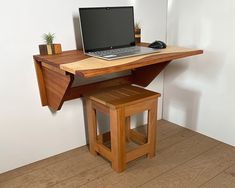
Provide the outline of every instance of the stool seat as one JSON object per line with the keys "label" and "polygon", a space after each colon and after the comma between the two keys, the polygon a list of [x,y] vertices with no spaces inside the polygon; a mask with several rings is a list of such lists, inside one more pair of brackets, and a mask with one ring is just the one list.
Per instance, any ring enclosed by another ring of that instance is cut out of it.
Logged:
{"label": "stool seat", "polygon": [[151,91],[138,87],[130,85],[126,85],[122,86],[119,86],[105,89],[105,90],[94,93],[88,97],[92,100],[107,106],[111,108],[117,108],[123,106],[132,105],[130,104],[138,103],[143,101],[160,97],[160,94],[155,92]]}
{"label": "stool seat", "polygon": [[[144,155],[148,155],[149,159],[155,156],[156,148],[156,140],[157,106],[157,101],[161,94],[131,85],[122,85],[120,86],[108,88],[85,96],[88,127],[89,143],[89,149],[91,154],[95,155],[99,154],[111,161],[113,169],[118,172],[122,172],[126,168],[126,163]],[[144,111],[148,111],[148,122],[147,137],[137,132],[130,128],[130,117],[133,115]],[[110,116],[110,132],[97,135],[97,112],[100,112]],[[140,145],[139,147],[129,151],[126,150],[126,143],[130,141],[131,140]],[[104,145],[107,140],[111,141],[111,149]]]}

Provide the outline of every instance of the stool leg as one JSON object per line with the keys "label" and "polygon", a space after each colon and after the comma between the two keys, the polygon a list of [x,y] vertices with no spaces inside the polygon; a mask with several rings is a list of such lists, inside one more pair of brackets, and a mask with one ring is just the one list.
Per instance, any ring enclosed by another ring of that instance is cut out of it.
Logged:
{"label": "stool leg", "polygon": [[151,158],[155,156],[156,150],[156,136],[157,120],[157,102],[155,101],[151,104],[151,108],[149,109],[148,116],[148,143],[150,143],[150,150],[148,154],[148,158]]}
{"label": "stool leg", "polygon": [[121,107],[121,109],[110,109],[110,123],[111,139],[111,143],[112,161],[112,167],[115,171],[120,172],[122,172],[125,168],[126,163],[125,160],[125,150],[126,146],[125,127],[125,116],[124,111]]}
{"label": "stool leg", "polygon": [[131,128],[130,127],[131,120],[129,115],[127,118],[126,116],[126,122],[125,126],[126,130],[125,129],[126,133],[125,131],[126,135],[126,141],[129,142],[130,142],[130,133],[129,135],[130,131]]}
{"label": "stool leg", "polygon": [[97,141],[97,126],[96,115],[95,111],[92,107],[92,101],[88,99],[87,98],[86,103],[87,117],[88,127],[89,143],[89,149],[91,154],[96,155],[97,155],[97,152],[95,150],[95,145]]}

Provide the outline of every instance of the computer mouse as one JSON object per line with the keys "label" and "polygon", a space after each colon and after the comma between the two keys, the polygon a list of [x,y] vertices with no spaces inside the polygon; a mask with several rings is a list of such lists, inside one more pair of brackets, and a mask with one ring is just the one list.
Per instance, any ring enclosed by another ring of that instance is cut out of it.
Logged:
{"label": "computer mouse", "polygon": [[153,43],[149,44],[149,46],[148,47],[156,49],[163,49],[167,47],[167,46],[164,42],[160,41],[154,41]]}

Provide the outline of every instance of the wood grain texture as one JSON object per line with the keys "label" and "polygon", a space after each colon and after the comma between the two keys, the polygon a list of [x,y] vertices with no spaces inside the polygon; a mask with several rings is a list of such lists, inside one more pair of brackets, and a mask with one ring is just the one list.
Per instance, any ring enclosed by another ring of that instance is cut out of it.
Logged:
{"label": "wood grain texture", "polygon": [[63,181],[75,175],[81,174],[92,168],[94,168],[105,163],[103,159],[92,156],[90,153],[86,152],[79,155],[77,155],[66,160],[60,161],[58,163],[54,163],[52,164],[37,170],[32,171],[26,174],[18,176],[10,181],[5,181],[0,183],[0,187],[3,188],[29,188],[46,187],[50,187],[60,181]]}
{"label": "wood grain texture", "polygon": [[[149,101],[147,100],[153,99],[153,100],[161,96],[159,95],[161,94],[155,92],[138,87],[129,85],[121,85],[123,86],[119,86],[105,89],[103,91],[97,92],[94,93],[89,96],[88,94],[88,96],[91,100],[95,101],[111,108],[119,108],[123,106],[127,107],[126,106],[139,103]],[[145,103],[141,104],[144,105],[144,104]]]}
{"label": "wood grain texture", "polygon": [[147,143],[147,139],[145,135],[140,133],[141,132],[136,131],[132,129],[128,129],[129,131],[128,130],[129,135],[129,139],[130,139],[134,142],[140,145],[145,144]]}
{"label": "wood grain texture", "polygon": [[[156,184],[160,187],[180,187],[185,188],[189,187],[191,188],[195,188],[199,187],[212,178],[216,176],[234,164],[235,164],[235,149],[230,146],[223,144],[219,144],[218,146],[189,161],[184,164],[177,167],[171,171],[157,177],[147,183],[142,185],[141,187],[155,187]],[[221,183],[220,186],[223,187]]]}
{"label": "wood grain texture", "polygon": [[[166,49],[164,49],[159,53],[140,56],[111,61],[107,61],[87,56],[80,50],[66,51],[56,55],[35,55],[34,57],[36,70],[42,105],[51,107],[54,110],[59,110],[62,106],[64,101],[70,100],[82,97],[84,94],[105,88],[125,84],[134,84],[145,87],[168,65],[171,60],[196,55],[204,52],[201,50],[197,50],[170,46]],[[133,70],[131,75],[95,83],[91,84],[88,84],[76,87],[71,87],[74,76],[81,76],[87,78],[94,77],[106,74],[114,73],[128,70]],[[147,43],[141,43],[140,46],[147,46]],[[58,85],[58,81],[62,82],[61,86]]]}
{"label": "wood grain texture", "polygon": [[42,106],[46,106],[48,103],[46,91],[46,88],[43,74],[42,70],[42,66],[41,63],[35,60],[34,61],[35,69],[37,77],[38,85],[40,94],[41,102]]}
{"label": "wood grain texture", "polygon": [[88,148],[87,146],[83,146],[78,149],[77,148],[54,156],[49,158],[38,161],[22,167],[18,168],[15,170],[13,170],[0,174],[0,186],[1,188],[1,183],[6,181],[10,181],[16,178],[21,177],[35,171],[40,170],[54,164],[57,164],[65,160],[69,160],[71,158],[76,157],[83,154],[88,152]]}
{"label": "wood grain texture", "polygon": [[[111,161],[113,169],[118,172],[121,172],[125,170],[126,163],[147,154],[151,158],[155,156],[156,147],[156,130],[157,108],[157,99],[160,95],[160,94],[141,88],[134,86],[129,85],[120,86],[109,88],[103,91],[97,92],[86,96],[87,109],[88,130],[90,145],[90,150],[93,155],[95,151],[100,154],[104,157]],[[139,112],[143,112],[147,110],[148,112],[148,126],[147,141],[137,148],[135,148],[128,152],[126,145],[126,140],[133,139],[138,142],[139,141],[146,140],[146,138],[142,138],[141,134],[137,134],[134,130],[130,130],[130,116],[135,114]],[[96,122],[92,121],[97,117],[95,113],[90,111],[102,112],[109,115],[110,119],[111,150],[107,149],[103,141],[101,134],[97,140]]]}
{"label": "wood grain texture", "polygon": [[121,59],[109,61],[92,57],[86,58],[85,59],[76,61],[72,63],[61,64],[60,67],[61,69],[71,73],[77,75],[88,78],[105,74],[123,71],[133,69],[158,63],[167,62],[172,60],[181,58],[196,55],[201,54],[204,52],[201,50],[195,50],[191,49],[172,46],[168,46],[166,49],[162,49],[159,53],[155,53],[151,54],[132,57]]}
{"label": "wood grain texture", "polygon": [[[235,182],[234,147],[224,144],[212,139],[163,120],[158,121],[157,152],[159,156],[151,160],[147,160],[143,158],[130,162],[126,171],[120,174],[115,172],[110,168],[110,164],[102,158],[98,156],[94,157],[89,153],[87,147],[78,148],[74,150],[26,166],[0,175],[0,187],[3,188],[32,188],[49,187],[56,188],[99,187],[146,187],[150,186],[159,187],[188,187],[219,188],[231,188],[235,187]],[[146,127],[141,127],[137,130],[145,132]]]}
{"label": "wood grain texture", "polygon": [[[75,176],[65,181],[61,182],[52,187],[56,187],[62,188],[67,187],[71,188],[76,188],[81,186],[86,187],[92,186],[95,187],[111,187],[108,181],[107,182],[105,178],[101,178],[104,176],[106,177],[108,176],[112,176],[113,180],[113,182],[118,182],[119,178],[122,176],[124,180],[124,181],[128,181],[128,177],[126,177],[130,175],[134,176],[134,173],[129,175],[125,172],[120,174],[116,173],[111,169],[109,164],[105,163],[105,164],[99,166],[93,169],[88,170],[84,173],[80,175]],[[163,120],[159,120],[158,123],[158,134],[159,136],[157,137],[158,141],[158,149],[162,147],[159,143],[165,143],[166,146],[167,144],[166,150],[170,148],[172,146],[174,146],[174,142],[181,142],[191,137],[196,134],[195,132],[192,132],[193,135],[185,134],[182,133],[188,130],[181,127],[167,122]],[[129,168],[133,169],[136,164],[145,159],[141,158],[142,159],[135,160],[127,164],[129,170],[127,171],[131,170]],[[177,134],[176,132],[177,137],[175,139],[174,133],[177,128],[178,128]],[[164,133],[164,136],[162,141],[160,135]],[[115,186],[115,184],[111,186],[113,187],[120,187],[119,185]],[[97,184],[95,185],[91,182],[95,181]],[[177,136],[180,134],[184,135],[181,137]],[[144,130],[145,128],[140,127],[142,128],[139,130]],[[101,181],[96,181],[98,179]],[[86,183],[84,183],[85,181],[86,179]],[[163,141],[164,140],[164,142],[160,142]]]}
{"label": "wood grain texture", "polygon": [[116,78],[103,81],[99,82],[97,82],[90,84],[83,85],[75,87],[70,88],[66,93],[65,100],[65,101],[74,99],[79,98],[90,93],[101,90],[107,88],[122,85],[130,85],[132,82],[132,77],[130,76],[123,76],[125,77]]}
{"label": "wood grain texture", "polygon": [[153,101],[149,110],[148,111],[148,129],[147,127],[148,135],[148,142],[147,142],[150,146],[148,156],[149,158],[153,158],[155,156],[156,152],[156,139],[157,123],[157,110],[158,102],[157,98],[156,101]]}
{"label": "wood grain texture", "polygon": [[138,158],[142,156],[146,155],[146,154],[150,149],[150,144],[146,144],[139,146],[139,147],[128,152],[127,151],[125,162],[129,162]]}
{"label": "wood grain texture", "polygon": [[119,172],[123,172],[121,171],[125,170],[126,164],[126,157],[125,153],[126,147],[125,125],[125,119],[124,108],[121,108],[117,109],[111,109],[110,112],[110,126],[111,138],[111,142],[112,162],[112,167],[115,171]]}
{"label": "wood grain texture", "polygon": [[95,151],[97,151],[100,155],[104,157],[110,161],[113,161],[113,157],[112,152],[110,149],[105,146],[101,144],[95,144]]}
{"label": "wood grain texture", "polygon": [[234,188],[235,186],[235,165],[233,165],[233,166],[225,170],[221,173],[216,176],[206,183],[201,186],[201,188]]}
{"label": "wood grain texture", "polygon": [[65,51],[60,54],[52,55],[35,55],[33,56],[35,60],[39,62],[43,62],[59,68],[60,65],[63,64],[71,63],[77,61],[82,60],[90,57],[85,55],[84,54],[82,50],[71,50],[69,51]]}
{"label": "wood grain texture", "polygon": [[61,54],[62,53],[62,49],[61,44],[52,44],[53,48],[53,54]]}
{"label": "wood grain texture", "polygon": [[130,142],[130,138],[131,124],[131,117],[126,117],[125,126],[126,124],[125,128],[126,128],[125,132],[126,130],[126,142]]}
{"label": "wood grain texture", "polygon": [[[135,105],[130,105],[126,106],[125,114],[126,116],[130,116],[134,114],[143,113],[144,111],[148,111],[152,106],[151,104],[154,102],[156,102],[156,97],[151,98],[153,97],[149,98],[149,100],[142,100],[138,103],[135,103]],[[148,98],[144,95],[143,97],[144,97]]]}
{"label": "wood grain texture", "polygon": [[41,62],[42,67],[44,67],[48,69],[63,75],[68,75],[65,73],[67,72],[60,69],[59,68],[43,62]]}
{"label": "wood grain texture", "polygon": [[54,110],[60,110],[61,107],[64,101],[64,99],[66,92],[70,87],[72,84],[73,80],[73,76],[69,75],[63,75],[51,70],[46,68],[47,67],[42,67],[42,72],[44,80],[46,91],[47,101],[47,105],[53,109]]}
{"label": "wood grain texture", "polygon": [[150,160],[142,160],[130,167],[128,167],[124,174],[117,176],[116,174],[110,173],[106,175],[92,181],[84,185],[83,187],[97,187],[97,185],[101,187],[137,187],[151,180],[156,177],[169,171],[177,167],[209,150],[218,145],[218,142],[212,139],[206,137],[202,135],[197,134],[171,147],[157,155],[158,156]]}
{"label": "wood grain texture", "polygon": [[88,134],[89,138],[89,149],[90,153],[96,156],[97,154],[96,149],[97,133],[97,125],[96,112],[93,107],[92,105],[92,101],[89,99],[87,99],[86,102],[86,111],[88,128],[89,136]]}
{"label": "wood grain texture", "polygon": [[156,77],[156,76],[160,74],[163,69],[170,63],[170,61],[166,61],[166,62],[150,65],[142,67],[137,68],[132,70],[132,83],[137,85],[145,87],[149,85]]}

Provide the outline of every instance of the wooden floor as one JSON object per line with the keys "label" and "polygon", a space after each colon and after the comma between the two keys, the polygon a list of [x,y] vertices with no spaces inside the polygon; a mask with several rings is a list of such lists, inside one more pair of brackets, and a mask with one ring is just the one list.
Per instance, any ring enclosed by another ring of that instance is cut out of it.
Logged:
{"label": "wooden floor", "polygon": [[108,162],[99,156],[95,157],[90,154],[86,146],[37,162],[26,166],[0,175],[0,188],[12,188],[17,187],[28,188],[48,187],[52,188],[69,187],[119,187],[123,188],[128,187],[158,187],[185,188],[200,187],[223,188],[221,187],[231,188],[235,187],[235,148],[205,136],[183,128],[163,120],[158,123],[157,156],[151,160],[143,157],[128,164],[128,169],[124,172],[119,174],[113,171]]}

